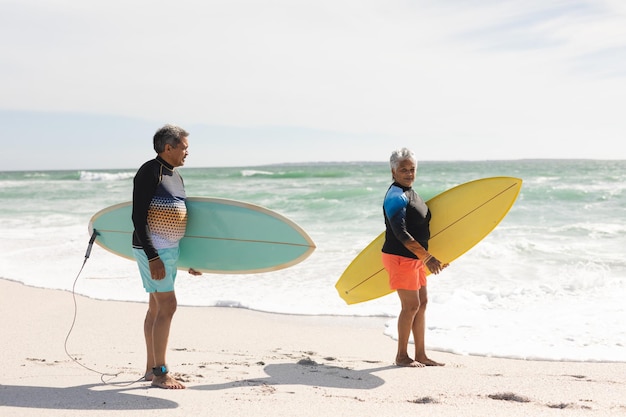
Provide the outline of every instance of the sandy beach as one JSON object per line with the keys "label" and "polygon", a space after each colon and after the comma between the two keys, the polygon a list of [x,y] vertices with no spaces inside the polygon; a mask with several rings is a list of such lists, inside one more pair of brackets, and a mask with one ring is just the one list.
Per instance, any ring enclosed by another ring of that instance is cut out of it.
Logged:
{"label": "sandy beach", "polygon": [[146,304],[102,301],[77,296],[77,318],[66,349],[83,367],[66,355],[64,344],[74,316],[72,293],[30,287],[0,278],[2,301],[0,305],[2,368],[0,379],[0,413],[3,417],[20,416],[143,416],[147,412],[154,416],[335,416],[407,416],[412,415],[467,416],[589,416],[626,415],[626,363],[599,363],[528,361],[456,355],[430,351],[431,358],[447,363],[445,367],[410,369],[392,366],[396,342],[382,334],[384,319],[277,315],[230,308],[179,307],[174,320],[168,354],[169,365],[174,375],[188,386],[184,391],[169,391],[152,387],[141,379],[145,360],[142,327]]}

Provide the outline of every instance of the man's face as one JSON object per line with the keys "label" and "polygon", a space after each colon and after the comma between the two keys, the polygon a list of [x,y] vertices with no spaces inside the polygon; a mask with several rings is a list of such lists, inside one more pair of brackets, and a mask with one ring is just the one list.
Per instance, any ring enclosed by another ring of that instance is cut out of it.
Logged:
{"label": "man's face", "polygon": [[178,145],[177,147],[173,147],[168,144],[166,144],[164,153],[163,158],[174,167],[184,166],[185,159],[188,154],[188,140],[185,136]]}

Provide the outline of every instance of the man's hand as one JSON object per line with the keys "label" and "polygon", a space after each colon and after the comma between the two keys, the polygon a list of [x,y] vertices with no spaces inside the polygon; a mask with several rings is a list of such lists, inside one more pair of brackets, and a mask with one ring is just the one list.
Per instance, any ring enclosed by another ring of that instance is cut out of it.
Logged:
{"label": "man's hand", "polygon": [[196,271],[195,269],[191,268],[189,268],[188,273],[194,276],[198,276],[202,275],[202,272]]}
{"label": "man's hand", "polygon": [[165,267],[161,259],[157,258],[150,261],[149,264],[150,269],[151,277],[154,280],[160,280],[164,279],[166,274]]}

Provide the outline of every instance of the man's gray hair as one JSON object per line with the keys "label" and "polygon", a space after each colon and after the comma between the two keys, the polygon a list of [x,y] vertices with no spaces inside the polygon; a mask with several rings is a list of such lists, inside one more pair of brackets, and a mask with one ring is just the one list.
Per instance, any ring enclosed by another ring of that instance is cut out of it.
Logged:
{"label": "man's gray hair", "polygon": [[390,164],[391,168],[395,170],[403,160],[410,160],[415,163],[417,168],[417,161],[413,152],[407,148],[404,147],[393,151],[390,157]]}
{"label": "man's gray hair", "polygon": [[154,149],[158,155],[165,150],[165,145],[168,144],[175,148],[180,144],[182,139],[188,137],[189,133],[180,127],[170,124],[166,124],[155,133],[153,140]]}

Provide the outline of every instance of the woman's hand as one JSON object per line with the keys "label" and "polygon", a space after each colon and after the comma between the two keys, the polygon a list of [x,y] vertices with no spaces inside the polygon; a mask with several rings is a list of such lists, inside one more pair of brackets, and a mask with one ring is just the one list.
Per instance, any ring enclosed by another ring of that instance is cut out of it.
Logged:
{"label": "woman's hand", "polygon": [[439,273],[444,269],[450,265],[447,263],[443,264],[437,259],[433,256],[429,255],[424,262],[425,266],[428,268],[431,273],[435,274],[435,275]]}
{"label": "woman's hand", "polygon": [[414,240],[410,240],[404,243],[404,245],[419,258],[432,274],[437,274],[450,265],[447,263],[443,264],[437,259],[433,256],[418,242]]}

